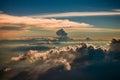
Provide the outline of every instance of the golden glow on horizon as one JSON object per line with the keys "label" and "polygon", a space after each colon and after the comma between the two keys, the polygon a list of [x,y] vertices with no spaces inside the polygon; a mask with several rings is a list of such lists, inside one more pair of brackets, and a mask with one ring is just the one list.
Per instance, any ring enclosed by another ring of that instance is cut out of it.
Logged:
{"label": "golden glow on horizon", "polygon": [[24,25],[25,28],[26,26],[30,28],[38,28],[42,29],[40,28],[46,29],[51,28],[55,29],[53,28],[65,28],[63,27],[67,28],[72,27],[70,28],[79,27],[79,28],[86,27],[91,27],[92,25],[85,23],[80,23],[67,20],[60,20],[52,19],[38,18],[34,18],[26,16],[13,16],[5,14],[0,14],[0,26],[7,26],[12,25],[19,26]]}
{"label": "golden glow on horizon", "polygon": [[[101,33],[108,32],[113,33],[117,32],[116,33],[120,32],[120,30],[118,29],[114,29],[102,28],[98,28],[92,27],[94,26],[86,23],[80,23],[67,20],[59,20],[53,19],[39,18],[35,18],[28,16],[15,16],[4,14],[0,14],[0,34],[1,38],[0,39],[9,39],[13,37],[29,36],[54,36],[55,34],[56,33],[49,34],[51,33],[46,31],[46,33],[41,34],[40,30],[47,30],[54,31],[54,32],[61,28],[64,28],[68,33],[71,32],[79,32],[85,34],[87,37],[86,33],[94,32],[93,34],[87,36],[91,36],[97,33],[95,33],[95,32],[99,32]],[[8,30],[5,28],[7,25]],[[36,29],[39,32],[35,32]],[[106,37],[102,34],[100,34],[104,37]],[[81,34],[78,36],[82,36]],[[76,36],[76,34],[73,35]],[[98,37],[97,35],[95,36]]]}

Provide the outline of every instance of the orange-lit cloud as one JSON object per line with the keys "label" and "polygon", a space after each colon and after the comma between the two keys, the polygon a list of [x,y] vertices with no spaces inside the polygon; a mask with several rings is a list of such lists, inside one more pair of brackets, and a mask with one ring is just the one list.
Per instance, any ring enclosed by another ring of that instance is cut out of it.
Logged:
{"label": "orange-lit cloud", "polygon": [[0,36],[3,36],[1,37],[6,36],[6,37],[10,36],[13,37],[11,36],[16,36],[20,34],[22,32],[20,31],[11,31],[1,30],[0,32]]}
{"label": "orange-lit cloud", "polygon": [[61,20],[51,19],[39,18],[35,18],[28,16],[17,16],[9,15],[1,13],[0,16],[0,34],[1,38],[13,37],[18,36],[22,36],[23,34],[24,33],[29,31],[33,29],[39,29],[37,30],[42,29],[52,30],[60,28],[73,28],[71,29],[76,28],[82,28],[91,27],[92,25],[85,23],[80,23],[67,20]]}
{"label": "orange-lit cloud", "polygon": [[16,27],[21,26],[25,26],[23,28],[27,29],[30,28],[37,28],[41,29],[42,28],[46,29],[57,28],[65,28],[63,27],[67,28],[71,28],[80,27],[80,28],[84,27],[88,27],[92,26],[92,25],[85,23],[80,23],[67,20],[62,20],[50,19],[38,18],[34,18],[26,16],[13,16],[5,14],[0,14],[0,26],[18,26]]}
{"label": "orange-lit cloud", "polygon": [[[36,17],[28,16],[17,16],[9,15],[1,13],[0,16],[0,37],[1,37],[0,39],[9,39],[13,37],[28,36],[28,35],[32,36],[36,35],[40,36],[39,35],[38,33],[35,33],[35,31],[32,32],[32,30],[42,30],[40,29],[51,30],[55,30],[60,28],[64,28],[67,32],[73,31],[74,33],[74,31],[85,32],[120,32],[120,30],[118,29],[110,29],[98,28],[92,27],[93,25],[85,23],[80,23],[68,20],[61,20],[53,19],[39,18],[39,16],[35,18]],[[26,32],[27,34],[27,35],[25,34]],[[34,34],[34,35],[32,34],[33,32]],[[47,35],[47,32],[46,33]]]}
{"label": "orange-lit cloud", "polygon": [[26,32],[27,32],[27,30],[23,30],[19,31],[15,30],[0,30],[0,40],[2,40],[6,39],[4,40],[8,39],[8,40],[12,39],[16,39],[21,36]]}

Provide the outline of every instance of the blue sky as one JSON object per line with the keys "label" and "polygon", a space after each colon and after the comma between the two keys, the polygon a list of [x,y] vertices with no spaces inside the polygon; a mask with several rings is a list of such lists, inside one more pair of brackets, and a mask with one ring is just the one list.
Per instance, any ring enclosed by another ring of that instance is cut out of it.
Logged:
{"label": "blue sky", "polygon": [[42,13],[44,14],[45,13],[50,13],[65,12],[70,12],[85,11],[111,11],[113,9],[118,9],[120,8],[119,3],[120,5],[120,1],[118,0],[1,0],[0,3],[0,9],[5,12],[8,13],[18,15],[26,15]]}

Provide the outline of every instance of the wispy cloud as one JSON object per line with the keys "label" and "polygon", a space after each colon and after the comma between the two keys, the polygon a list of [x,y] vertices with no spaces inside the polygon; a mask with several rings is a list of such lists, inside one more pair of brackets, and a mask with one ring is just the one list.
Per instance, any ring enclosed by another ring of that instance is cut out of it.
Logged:
{"label": "wispy cloud", "polygon": [[[4,39],[8,38],[7,39],[14,37],[19,36],[17,37],[22,36],[24,36],[24,33],[30,34],[32,37],[32,35],[33,34],[29,33],[29,31],[34,29],[34,30],[38,29],[37,30],[43,29],[50,30],[55,30],[60,28],[64,28],[69,31],[74,31],[87,32],[91,32],[89,31],[94,32],[92,31],[96,32],[94,31],[99,32],[107,32],[105,31],[112,32],[110,31],[115,32],[119,32],[119,30],[105,29],[98,28],[92,27],[90,26],[94,26],[93,25],[86,23],[81,23],[68,20],[53,19],[53,18],[50,19],[42,17],[42,18],[36,16],[37,18],[32,17],[34,16],[16,16],[5,14],[1,13],[3,14],[0,14],[0,37],[1,37],[0,39],[4,38],[2,39]],[[37,35],[38,35],[38,33],[34,33]],[[12,34],[12,37],[11,36]]]}
{"label": "wispy cloud", "polygon": [[120,12],[120,9],[113,9],[113,11],[115,11]]}
{"label": "wispy cloud", "polygon": [[0,13],[3,13],[3,11],[0,11]]}
{"label": "wispy cloud", "polygon": [[21,26],[25,26],[20,28],[24,28],[26,29],[31,28],[37,28],[42,29],[42,28],[46,29],[55,28],[73,28],[77,27],[81,28],[84,27],[88,27],[92,26],[92,25],[85,23],[80,23],[72,21],[67,20],[63,20],[51,19],[39,18],[35,18],[27,16],[15,16],[4,14],[0,14],[0,26],[3,26],[1,27],[6,26],[17,26],[19,28]]}
{"label": "wispy cloud", "polygon": [[72,29],[77,28],[84,28],[91,27],[92,25],[85,23],[80,23],[72,21],[66,20],[49,19],[41,18],[35,18],[28,16],[16,16],[4,14],[0,14],[0,34],[1,38],[0,39],[2,38],[6,38],[5,39],[12,36],[12,37],[15,36],[20,36],[24,35],[25,32],[28,32],[33,29],[37,29],[37,30],[41,29],[45,29],[49,30],[53,29],[51,30],[62,28],[68,28]]}
{"label": "wispy cloud", "polygon": [[[44,18],[57,17],[72,17],[85,16],[83,17],[88,16],[107,16],[116,15],[120,15],[120,12],[67,12],[63,13],[56,13],[43,15],[34,15],[31,17],[40,17]],[[120,9],[116,9],[116,11],[120,11]]]}

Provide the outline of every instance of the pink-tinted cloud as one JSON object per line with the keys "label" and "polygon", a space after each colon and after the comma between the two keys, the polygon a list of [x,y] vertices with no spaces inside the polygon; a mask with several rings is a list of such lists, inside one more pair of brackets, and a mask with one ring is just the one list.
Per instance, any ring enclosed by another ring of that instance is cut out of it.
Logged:
{"label": "pink-tinted cloud", "polygon": [[0,16],[0,34],[1,38],[7,38],[11,37],[22,36],[23,34],[24,33],[29,31],[33,29],[39,29],[37,30],[42,29],[52,30],[62,28],[71,28],[69,29],[73,28],[71,29],[76,28],[84,28],[91,27],[92,25],[85,23],[80,23],[67,20],[61,20],[53,19],[39,18],[35,18],[28,16],[15,16],[1,13]]}
{"label": "pink-tinted cloud", "polygon": [[21,34],[28,31],[28,30],[15,31],[13,30],[0,30],[0,36],[2,37],[6,37],[6,38],[11,36],[12,37],[17,36],[21,36]]}
{"label": "pink-tinted cloud", "polygon": [[0,26],[8,26],[12,25],[17,26],[25,26],[23,27],[28,29],[29,28],[37,28],[41,29],[42,28],[46,29],[55,28],[65,28],[63,27],[68,28],[73,28],[77,27],[81,28],[84,27],[88,27],[92,26],[92,25],[85,23],[80,23],[67,20],[60,20],[52,19],[38,18],[34,18],[26,16],[15,16],[4,14],[0,14]]}

